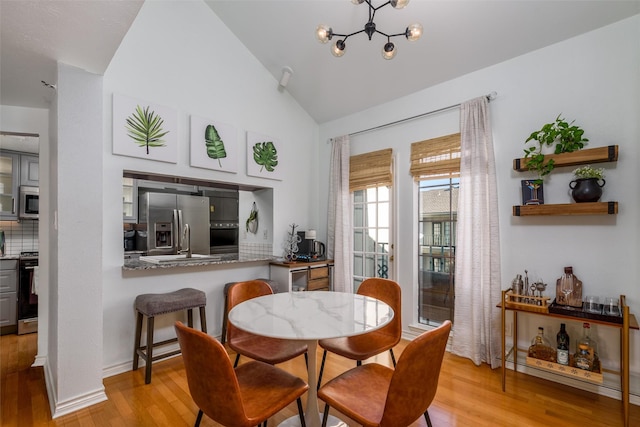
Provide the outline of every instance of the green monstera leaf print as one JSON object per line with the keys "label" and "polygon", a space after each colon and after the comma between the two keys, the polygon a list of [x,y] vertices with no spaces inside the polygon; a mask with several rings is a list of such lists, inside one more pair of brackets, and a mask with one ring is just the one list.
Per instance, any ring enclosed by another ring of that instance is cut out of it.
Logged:
{"label": "green monstera leaf print", "polygon": [[253,156],[254,160],[257,164],[262,166],[260,172],[264,169],[270,172],[273,172],[278,164],[277,155],[277,151],[272,141],[267,142],[260,142],[256,143],[253,147]]}
{"label": "green monstera leaf print", "polygon": [[132,138],[140,147],[146,147],[146,154],[149,154],[149,147],[161,147],[165,146],[164,142],[162,138],[169,133],[169,131],[163,132],[162,126],[164,122],[162,118],[153,111],[149,112],[149,105],[143,109],[137,104],[136,111],[126,119],[126,128],[128,136]]}
{"label": "green monstera leaf print", "polygon": [[220,161],[221,158],[226,158],[227,154],[225,150],[224,143],[220,137],[216,129],[213,125],[207,125],[205,132],[206,149],[208,157],[214,159],[218,159],[219,164],[222,168],[222,165]]}

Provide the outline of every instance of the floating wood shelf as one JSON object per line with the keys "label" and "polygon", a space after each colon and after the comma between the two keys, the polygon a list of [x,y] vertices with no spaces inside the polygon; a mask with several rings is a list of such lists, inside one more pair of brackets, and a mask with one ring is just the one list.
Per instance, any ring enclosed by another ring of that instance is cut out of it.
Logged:
{"label": "floating wood shelf", "polygon": [[595,202],[593,203],[580,203],[558,204],[525,205],[513,206],[513,216],[558,216],[581,215],[610,215],[618,213],[618,202]]}
{"label": "floating wood shelf", "polygon": [[[568,166],[572,166],[591,163],[597,163],[618,161],[618,145],[610,145],[610,146],[587,149],[580,150],[569,153],[553,154],[545,155],[545,162],[550,159],[554,160],[555,167]],[[527,164],[529,160],[528,158],[513,159],[513,169],[517,171],[528,171]]]}

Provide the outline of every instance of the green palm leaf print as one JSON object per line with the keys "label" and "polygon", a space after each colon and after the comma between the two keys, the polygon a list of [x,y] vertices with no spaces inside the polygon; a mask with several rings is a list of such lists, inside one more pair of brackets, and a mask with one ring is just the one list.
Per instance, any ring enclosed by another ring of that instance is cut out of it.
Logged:
{"label": "green palm leaf print", "polygon": [[126,119],[127,124],[125,127],[130,138],[141,147],[146,147],[146,154],[149,154],[149,147],[162,147],[166,145],[162,139],[169,131],[163,132],[162,126],[163,124],[163,119],[153,111],[149,112],[149,105],[143,109],[137,104],[136,110],[131,116]]}

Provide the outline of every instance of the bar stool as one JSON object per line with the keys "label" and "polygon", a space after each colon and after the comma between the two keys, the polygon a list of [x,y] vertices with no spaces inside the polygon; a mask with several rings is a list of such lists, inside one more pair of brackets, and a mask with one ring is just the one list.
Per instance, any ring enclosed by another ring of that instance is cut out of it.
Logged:
{"label": "bar stool", "polygon": [[[202,332],[207,332],[205,308],[206,302],[206,294],[202,291],[190,288],[185,288],[173,292],[158,294],[141,294],[136,297],[134,306],[137,312],[137,317],[133,363],[133,371],[138,370],[139,358],[145,360],[145,384],[149,384],[151,380],[151,372],[152,362],[161,359],[176,355],[181,353],[180,349],[157,356],[153,356],[153,348],[177,342],[177,338],[171,339],[156,343],[153,342],[154,326],[154,320],[155,316],[188,309],[188,326],[193,328],[193,308],[199,308],[201,327]],[[147,337],[145,346],[141,346],[143,316],[147,316]]]}

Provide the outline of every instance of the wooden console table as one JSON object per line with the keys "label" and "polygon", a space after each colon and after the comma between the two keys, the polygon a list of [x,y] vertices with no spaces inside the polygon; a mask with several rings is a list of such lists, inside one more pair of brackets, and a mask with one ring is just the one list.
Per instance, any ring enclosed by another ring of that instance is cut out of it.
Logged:
{"label": "wooden console table", "polygon": [[304,261],[289,263],[274,261],[270,263],[270,278],[282,284],[288,292],[295,291],[328,291],[332,290],[331,279],[333,264],[333,260],[323,260],[319,261],[304,262]]}
{"label": "wooden console table", "polygon": [[[502,390],[505,391],[506,387],[506,362],[509,356],[513,353],[514,359],[514,371],[517,371],[517,344],[518,340],[517,335],[517,317],[519,312],[537,315],[548,316],[573,321],[582,322],[586,322],[603,325],[620,329],[620,354],[621,364],[620,373],[621,395],[624,417],[624,427],[629,427],[629,329],[640,330],[638,322],[635,316],[629,312],[629,307],[626,303],[625,295],[620,295],[620,308],[622,312],[622,323],[618,323],[562,314],[542,312],[511,307],[504,303],[507,298],[507,293],[510,290],[502,290],[502,300],[498,305],[501,309],[502,368],[501,366],[502,380]],[[506,311],[513,311],[513,347],[507,351],[506,346],[506,336],[505,332],[506,318]]]}

